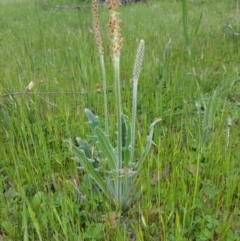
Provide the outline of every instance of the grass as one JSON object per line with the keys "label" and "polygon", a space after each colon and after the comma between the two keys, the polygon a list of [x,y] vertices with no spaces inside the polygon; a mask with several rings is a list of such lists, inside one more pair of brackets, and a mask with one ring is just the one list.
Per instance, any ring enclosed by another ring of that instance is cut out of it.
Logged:
{"label": "grass", "polygon": [[[24,0],[22,1],[0,1],[0,95],[1,146],[0,147],[0,240],[59,240],[200,240],[240,240],[239,174],[240,147],[239,108],[240,99],[239,70],[239,37],[225,27],[230,24],[235,33],[239,32],[234,1],[190,1],[184,14],[188,16],[184,32],[182,3],[177,1],[150,1],[146,4],[124,6],[120,9],[121,13],[124,43],[121,53],[121,79],[123,111],[129,117],[131,110],[132,69],[138,41],[144,38],[146,45],[145,58],[139,82],[138,102],[137,147],[136,157],[140,156],[145,145],[150,123],[157,117],[161,117],[163,121],[155,127],[154,144],[151,153],[138,179],[142,186],[143,195],[130,210],[120,216],[115,213],[111,213],[102,195],[94,189],[84,173],[76,171],[76,165],[71,159],[73,155],[64,144],[63,140],[74,140],[76,136],[85,136],[90,132],[85,123],[84,108],[89,108],[103,120],[104,115],[101,72],[92,30],[91,9],[86,4],[75,10],[75,4],[61,4],[56,8],[57,3]],[[100,5],[100,17],[106,56],[110,134],[115,130],[115,107],[113,92],[113,71],[108,49],[108,32],[106,27],[108,16],[106,6]],[[88,202],[75,192],[74,185],[81,188]],[[35,85],[29,92],[25,89],[32,80]],[[190,56],[186,43],[192,47]],[[145,21],[140,21],[139,16],[143,16]]]}

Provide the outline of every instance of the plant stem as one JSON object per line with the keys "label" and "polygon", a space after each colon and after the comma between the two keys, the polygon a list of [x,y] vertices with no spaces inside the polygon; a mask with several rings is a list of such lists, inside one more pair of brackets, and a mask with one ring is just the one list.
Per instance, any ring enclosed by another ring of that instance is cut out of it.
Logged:
{"label": "plant stem", "polygon": [[131,149],[132,147],[131,154],[131,161],[129,162],[132,162],[134,158],[134,152],[135,138],[136,122],[136,116],[137,100],[137,93],[138,79],[134,77],[133,84],[133,92],[132,109],[132,122],[131,126],[132,130],[131,136],[132,134],[131,141]]}
{"label": "plant stem", "polygon": [[115,89],[116,101],[117,121],[117,168],[117,184],[115,187],[116,189],[117,201],[121,209],[121,200],[122,188],[122,184],[120,180],[120,171],[122,168],[122,134],[121,115],[121,111],[122,113],[121,106],[121,98],[120,79],[120,59],[119,55],[118,55],[113,58],[114,69]]}
{"label": "plant stem", "polygon": [[236,1],[236,5],[237,19],[237,32],[239,32],[239,0]]}
{"label": "plant stem", "polygon": [[106,73],[105,68],[104,55],[100,55],[100,60],[102,75],[103,86],[104,96],[104,107],[105,123],[105,131],[106,135],[109,135],[109,131],[108,116],[108,109],[107,98],[106,81]]}

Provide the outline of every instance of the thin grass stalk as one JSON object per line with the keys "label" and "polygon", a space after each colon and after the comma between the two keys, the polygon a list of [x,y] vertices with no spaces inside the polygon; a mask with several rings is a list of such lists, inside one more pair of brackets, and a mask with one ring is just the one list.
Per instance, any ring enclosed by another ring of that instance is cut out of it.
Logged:
{"label": "thin grass stalk", "polygon": [[188,26],[188,22],[187,7],[186,0],[183,0],[182,3],[183,19],[183,29],[184,33],[185,41],[187,48],[187,49],[189,56],[191,55],[191,51],[189,41]]}
{"label": "thin grass stalk", "polygon": [[132,156],[131,157],[131,163],[134,159],[134,152],[136,133],[135,135],[136,129],[136,118],[137,112],[136,114],[137,102],[137,95],[138,79],[136,78],[134,78],[133,83],[133,91],[132,108],[132,118],[131,122],[132,120],[131,126],[132,130],[131,145],[132,150],[131,151]]}
{"label": "thin grass stalk", "polygon": [[[200,86],[198,81],[196,77],[195,63],[194,62],[192,51],[192,43],[190,43],[188,29],[188,18],[187,5],[187,1],[185,0],[183,0],[182,3],[183,24],[183,30],[188,53],[189,58],[191,66],[193,73],[193,78],[195,82],[197,87],[198,93],[199,94],[205,109],[206,105],[204,99],[202,95]],[[195,182],[194,192],[193,197],[193,207],[195,207],[196,203],[196,199],[197,189],[199,181],[199,176],[200,154],[198,154],[197,165],[196,175]],[[192,213],[191,219],[191,223],[193,222],[194,214],[194,210]]]}
{"label": "thin grass stalk", "polygon": [[107,94],[106,77],[106,71],[105,66],[104,55],[101,55],[100,57],[100,61],[102,76],[103,85],[104,99],[104,108],[105,124],[105,131],[106,135],[109,135],[109,131],[108,116],[108,111]]}
{"label": "thin grass stalk", "polygon": [[100,56],[100,61],[102,77],[103,88],[104,96],[104,105],[105,127],[105,131],[108,136],[109,133],[108,114],[107,94],[106,81],[106,74],[104,58],[104,50],[102,42],[101,34],[100,29],[99,13],[98,6],[98,0],[92,0],[92,10],[93,20],[94,34],[98,50],[99,58]]}
{"label": "thin grass stalk", "polygon": [[[206,108],[206,104],[204,100],[203,96],[201,92],[201,88],[197,78],[196,77],[196,72],[194,58],[194,52],[192,46],[192,40],[191,42],[189,37],[188,20],[188,15],[187,4],[187,0],[182,0],[182,5],[183,23],[183,28],[185,40],[186,45],[189,58],[193,74],[193,78],[196,84],[198,92],[202,101],[204,108]],[[197,34],[200,24],[202,17],[202,12],[197,26],[195,31],[195,35]]]}
{"label": "thin grass stalk", "polygon": [[237,0],[236,2],[236,6],[237,20],[237,31],[239,34],[239,0]]}

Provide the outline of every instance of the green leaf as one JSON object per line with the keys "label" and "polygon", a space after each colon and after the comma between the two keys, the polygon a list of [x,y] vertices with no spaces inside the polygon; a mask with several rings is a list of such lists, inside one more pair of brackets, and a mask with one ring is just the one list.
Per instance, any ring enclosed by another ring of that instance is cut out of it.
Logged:
{"label": "green leaf", "polygon": [[92,113],[89,109],[85,108],[85,113],[88,119],[88,123],[92,130],[94,131],[95,127],[99,127],[99,118]]}
{"label": "green leaf", "polygon": [[115,170],[117,167],[116,168],[117,157],[114,149],[109,140],[109,139],[103,131],[98,127],[96,127],[95,130],[95,134],[97,138],[97,145],[99,146],[99,150],[101,151],[104,156],[105,157],[106,157],[108,162],[107,163],[109,166],[111,170]]}
{"label": "green leaf", "polygon": [[87,142],[78,137],[76,139],[77,143],[78,141],[79,147],[82,151],[83,150],[87,158],[91,158],[92,160],[92,154]]}
{"label": "green leaf", "polygon": [[98,240],[102,239],[104,228],[104,224],[100,223],[96,223],[98,224],[91,225],[88,227],[87,227],[86,231],[85,231],[83,236],[85,239]]}
{"label": "green leaf", "polygon": [[201,10],[200,16],[195,29],[194,33],[194,37],[196,37],[197,34],[199,29],[203,14],[203,11]]}
{"label": "green leaf", "polygon": [[1,224],[2,228],[4,231],[5,232],[9,235],[14,235],[15,231],[15,229],[14,225],[11,225],[13,224],[9,221],[3,221]]}
{"label": "green leaf", "polygon": [[93,161],[91,161],[94,167],[94,168],[98,168],[99,166],[98,160],[97,159],[93,157],[92,153],[87,142],[78,137],[76,139],[79,145],[78,148],[84,151],[85,154],[88,160],[90,159]]}
{"label": "green leaf", "polygon": [[125,146],[125,142],[126,130],[127,132],[125,122],[123,114],[121,116],[122,133],[122,148],[126,147]]}
{"label": "green leaf", "polygon": [[124,162],[123,167],[131,167],[130,164],[132,164],[132,151],[134,147],[131,146],[131,125],[129,121],[126,121],[125,124],[125,134],[124,138],[125,142],[125,145],[123,149],[123,158]]}
{"label": "green leaf", "polygon": [[107,185],[104,180],[102,176],[101,176],[97,170],[95,170],[93,166],[86,157],[86,156],[83,150],[81,150],[75,146],[73,146],[73,149],[74,153],[78,159],[82,166],[90,177],[91,177],[103,192],[109,199],[111,197],[109,191],[107,187]]}

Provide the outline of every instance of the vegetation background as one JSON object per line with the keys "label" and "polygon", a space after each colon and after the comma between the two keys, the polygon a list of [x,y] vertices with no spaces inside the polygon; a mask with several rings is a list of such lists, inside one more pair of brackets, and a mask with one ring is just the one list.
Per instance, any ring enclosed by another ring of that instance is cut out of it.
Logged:
{"label": "vegetation background", "polygon": [[[137,180],[142,183],[142,196],[129,211],[121,215],[110,212],[110,208],[106,206],[104,198],[98,190],[93,188],[86,174],[76,169],[76,165],[72,160],[73,155],[64,144],[63,140],[73,140],[78,136],[85,136],[90,132],[85,123],[84,107],[89,108],[103,120],[103,100],[100,68],[92,28],[91,5],[88,1],[48,0],[0,0],[0,142],[0,240],[158,240],[175,241],[240,240],[240,131],[239,124],[240,112],[239,49],[240,37],[238,1],[224,0],[189,0],[185,9],[182,1],[171,1],[149,0],[145,3],[124,5],[120,8],[124,42],[121,58],[121,75],[123,107],[124,113],[129,116],[131,109],[132,69],[137,45],[140,39],[144,39],[146,44],[145,58],[139,84],[138,102],[137,153],[139,157],[145,143],[150,123],[157,117],[164,119],[156,129],[153,148],[147,162]],[[109,43],[107,26],[108,16],[106,4],[100,4],[100,18],[103,35],[107,73],[110,128],[110,132],[114,136],[115,122],[113,83],[113,70],[108,48]],[[86,200],[75,189],[80,188]]]}

